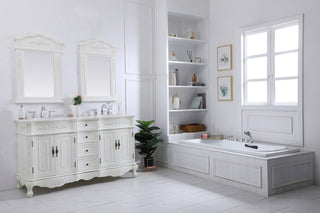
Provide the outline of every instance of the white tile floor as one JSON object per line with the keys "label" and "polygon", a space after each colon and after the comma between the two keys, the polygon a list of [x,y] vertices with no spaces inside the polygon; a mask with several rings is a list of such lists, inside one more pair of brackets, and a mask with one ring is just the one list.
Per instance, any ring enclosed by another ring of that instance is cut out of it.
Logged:
{"label": "white tile floor", "polygon": [[147,212],[158,213],[170,213],[174,212],[181,213],[185,212],[192,213],[220,212],[227,213],[264,213],[268,212],[283,213],[320,213],[320,187],[313,186],[285,193],[267,198],[245,191],[232,187],[209,181],[189,175],[177,172],[164,168],[159,168],[153,172],[140,172],[138,178],[132,178],[130,174],[124,176],[119,178],[105,178],[95,179],[89,182],[81,181],[77,183],[67,184],[66,186],[51,190],[40,188],[35,188],[35,196],[31,199],[25,197],[25,190],[15,190],[0,192],[0,213],[15,212],[44,212],[48,213],[52,212],[56,213],[67,212],[84,213],[88,212],[93,213],[111,213],[115,212],[126,213],[142,213]]}

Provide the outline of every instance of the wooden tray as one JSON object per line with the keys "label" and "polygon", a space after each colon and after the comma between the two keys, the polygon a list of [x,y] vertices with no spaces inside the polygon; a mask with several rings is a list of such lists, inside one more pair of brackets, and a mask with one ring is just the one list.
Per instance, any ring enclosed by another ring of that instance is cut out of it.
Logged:
{"label": "wooden tray", "polygon": [[201,132],[206,130],[206,126],[203,124],[185,124],[187,125],[181,124],[180,126],[180,130],[184,132]]}

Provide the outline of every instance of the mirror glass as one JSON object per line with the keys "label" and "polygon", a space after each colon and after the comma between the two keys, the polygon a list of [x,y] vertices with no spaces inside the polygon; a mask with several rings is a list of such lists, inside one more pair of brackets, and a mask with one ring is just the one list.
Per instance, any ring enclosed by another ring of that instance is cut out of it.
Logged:
{"label": "mirror glass", "polygon": [[110,58],[102,56],[87,56],[87,68],[86,72],[87,80],[86,88],[87,96],[110,96],[111,94],[111,67]]}
{"label": "mirror glass", "polygon": [[29,52],[25,52],[24,57],[24,93],[25,97],[54,97],[54,78],[53,59],[53,55],[42,53]]}

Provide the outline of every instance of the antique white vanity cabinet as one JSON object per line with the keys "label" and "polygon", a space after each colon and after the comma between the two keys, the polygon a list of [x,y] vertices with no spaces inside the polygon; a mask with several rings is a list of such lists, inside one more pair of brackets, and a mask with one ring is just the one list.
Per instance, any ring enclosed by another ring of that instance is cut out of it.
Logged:
{"label": "antique white vanity cabinet", "polygon": [[114,176],[119,176],[131,170],[134,177],[138,174],[136,172],[137,166],[135,162],[134,132],[133,134],[134,122],[134,116],[108,116],[97,118],[59,118],[32,120],[16,120],[17,130],[18,168],[17,176],[18,188],[26,185],[27,191],[27,197],[33,197],[33,186],[47,187],[51,188],[61,186],[67,183],[77,181],[81,179],[88,180],[95,177]]}

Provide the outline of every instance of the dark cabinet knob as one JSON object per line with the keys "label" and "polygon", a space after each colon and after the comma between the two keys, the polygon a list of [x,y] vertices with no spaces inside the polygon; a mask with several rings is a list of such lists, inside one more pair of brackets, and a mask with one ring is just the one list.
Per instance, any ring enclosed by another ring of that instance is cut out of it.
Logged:
{"label": "dark cabinet knob", "polygon": [[59,153],[58,148],[58,147],[56,145],[56,157],[58,157],[58,151]]}
{"label": "dark cabinet knob", "polygon": [[87,166],[89,166],[88,162],[86,165]]}
{"label": "dark cabinet knob", "polygon": [[86,149],[86,152],[88,152],[88,149]]}
{"label": "dark cabinet knob", "polygon": [[52,147],[52,156],[53,158],[55,153],[54,146],[52,146]]}

